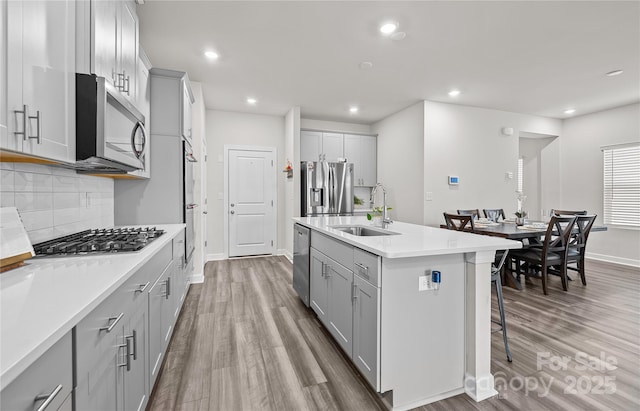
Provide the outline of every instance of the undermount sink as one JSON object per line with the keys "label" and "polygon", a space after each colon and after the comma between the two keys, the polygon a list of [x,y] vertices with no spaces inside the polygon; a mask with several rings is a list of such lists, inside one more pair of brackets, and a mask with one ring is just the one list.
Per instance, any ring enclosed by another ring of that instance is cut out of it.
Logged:
{"label": "undermount sink", "polygon": [[382,229],[365,226],[353,225],[340,225],[338,226],[331,226],[330,228],[347,233],[352,235],[359,236],[378,236],[399,235],[400,233],[393,232]]}

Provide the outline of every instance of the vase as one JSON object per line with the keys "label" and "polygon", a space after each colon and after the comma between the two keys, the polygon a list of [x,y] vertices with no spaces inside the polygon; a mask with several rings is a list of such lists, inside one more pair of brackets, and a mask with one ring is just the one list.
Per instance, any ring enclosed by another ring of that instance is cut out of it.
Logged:
{"label": "vase", "polygon": [[521,226],[524,225],[525,221],[525,218],[523,217],[516,217],[515,221],[517,226]]}

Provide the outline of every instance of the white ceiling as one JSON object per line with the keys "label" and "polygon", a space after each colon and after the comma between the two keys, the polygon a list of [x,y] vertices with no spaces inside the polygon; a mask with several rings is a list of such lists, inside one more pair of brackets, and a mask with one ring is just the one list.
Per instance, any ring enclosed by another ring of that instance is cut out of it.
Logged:
{"label": "white ceiling", "polygon": [[[141,44],[155,67],[187,71],[191,80],[202,83],[206,108],[283,116],[292,106],[301,106],[301,117],[370,124],[421,100],[441,101],[565,119],[564,109],[576,108],[574,116],[640,101],[640,2],[596,1],[539,2],[535,1],[494,2],[306,1],[272,2],[171,1],[147,0],[138,7]],[[408,36],[401,42],[382,37],[377,30],[381,21],[392,18]],[[203,55],[204,49],[215,49],[221,56],[217,62],[209,62]],[[359,62],[370,61],[375,65],[368,71],[359,69]],[[460,96],[451,99],[447,94],[453,87],[462,91]],[[621,76],[607,77],[605,73],[618,69],[625,70]],[[248,95],[260,100],[254,108],[245,102]],[[358,105],[361,111],[354,115],[349,113],[349,105]]]}

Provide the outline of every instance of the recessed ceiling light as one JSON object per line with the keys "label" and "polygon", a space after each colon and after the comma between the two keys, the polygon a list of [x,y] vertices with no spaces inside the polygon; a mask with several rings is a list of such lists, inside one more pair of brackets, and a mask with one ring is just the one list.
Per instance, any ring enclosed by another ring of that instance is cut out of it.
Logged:
{"label": "recessed ceiling light", "polygon": [[359,109],[357,106],[353,106],[349,108],[349,111],[352,113],[356,113],[360,110]]}
{"label": "recessed ceiling light", "polygon": [[606,72],[606,76],[615,76],[619,75],[623,73],[623,70],[613,70],[615,71],[611,71],[607,73]]}
{"label": "recessed ceiling light", "polygon": [[214,60],[219,58],[219,54],[213,51],[207,51],[203,54],[208,58]]}
{"label": "recessed ceiling light", "polygon": [[255,105],[257,103],[257,99],[250,97],[248,98],[246,99],[248,100],[246,100],[248,104]]}
{"label": "recessed ceiling light", "polygon": [[359,64],[359,68],[362,70],[368,70],[372,68],[373,67],[373,63],[368,61],[364,61]]}
{"label": "recessed ceiling light", "polygon": [[568,109],[563,112],[566,114],[571,114],[575,113],[576,110],[574,109]]}
{"label": "recessed ceiling light", "polygon": [[460,93],[460,91],[458,90],[451,90],[448,94],[449,96],[454,97],[458,96]]}
{"label": "recessed ceiling light", "polygon": [[380,26],[380,32],[384,34],[388,35],[396,31],[399,25],[395,22],[387,22]]}

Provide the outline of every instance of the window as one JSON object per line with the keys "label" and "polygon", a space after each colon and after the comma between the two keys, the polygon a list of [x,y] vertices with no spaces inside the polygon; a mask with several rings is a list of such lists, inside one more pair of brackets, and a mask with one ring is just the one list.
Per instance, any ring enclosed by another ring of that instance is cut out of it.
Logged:
{"label": "window", "polygon": [[640,144],[603,147],[604,183],[604,223],[606,224],[640,228]]}
{"label": "window", "polygon": [[525,158],[522,157],[518,158],[517,169],[517,191],[522,193],[523,191],[524,193],[523,187],[523,183],[524,175],[523,177],[524,169],[524,159]]}

